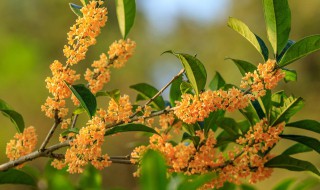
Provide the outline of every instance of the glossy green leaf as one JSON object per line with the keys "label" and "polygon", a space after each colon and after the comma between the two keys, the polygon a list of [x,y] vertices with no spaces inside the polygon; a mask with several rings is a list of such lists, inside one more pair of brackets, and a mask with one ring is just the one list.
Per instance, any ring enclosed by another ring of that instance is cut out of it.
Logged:
{"label": "glossy green leaf", "polygon": [[277,184],[272,190],[288,190],[291,185],[296,181],[296,179],[290,178],[291,179],[286,179]]}
{"label": "glossy green leaf", "polygon": [[249,121],[252,126],[253,126],[258,122],[260,121],[259,117],[256,111],[251,103],[246,107],[247,108],[241,109],[239,110],[242,115]]}
{"label": "glossy green leaf", "polygon": [[75,14],[79,17],[83,17],[83,13],[81,12],[82,6],[77,5],[72,3],[69,3],[69,6],[70,8],[74,13]]}
{"label": "glossy green leaf", "polygon": [[194,90],[197,95],[205,88],[207,78],[207,74],[204,66],[199,59],[198,59],[194,56],[188,55],[190,54],[176,53],[170,50],[163,53],[169,53],[174,55],[178,58],[179,58],[185,70],[186,74],[186,75]]}
{"label": "glossy green leaf", "polygon": [[268,120],[269,120],[270,116],[270,112],[272,107],[272,95],[271,90],[268,90],[267,88],[266,93],[263,97],[260,98],[260,99],[262,103],[264,110],[264,112]]}
{"label": "glossy green leaf", "polygon": [[84,6],[88,4],[89,2],[89,0],[80,0],[83,5]]}
{"label": "glossy green leaf", "polygon": [[320,176],[320,173],[316,167],[311,163],[307,161],[300,160],[295,158],[293,158],[287,155],[280,155],[271,159],[266,163],[265,164],[266,167],[275,168],[281,168],[293,171],[310,171]]}
{"label": "glossy green leaf", "polygon": [[15,126],[17,131],[20,133],[23,132],[23,131],[25,127],[24,121],[22,115],[12,109],[4,100],[0,99],[0,111],[4,116],[8,117]]}
{"label": "glossy green leaf", "polygon": [[305,145],[300,143],[297,143],[293,145],[285,150],[282,154],[289,155],[291,155],[301,153],[312,151],[313,149]]}
{"label": "glossy green leaf", "polygon": [[249,62],[242,60],[234,59],[230,58],[226,58],[231,60],[235,63],[239,70],[243,77],[244,76],[245,76],[246,73],[249,72],[253,73],[257,68],[255,65]]}
{"label": "glossy green leaf", "polygon": [[97,169],[93,166],[90,164],[89,164],[84,171],[81,176],[79,183],[79,189],[102,189],[102,177],[98,169]]}
{"label": "glossy green leaf", "polygon": [[161,154],[160,153],[153,150],[148,150],[144,155],[141,162],[141,169],[140,186],[142,190],[165,190],[167,186],[168,182],[168,180],[166,176],[167,174],[165,160]]}
{"label": "glossy green leaf", "polygon": [[315,120],[305,119],[307,120],[302,120],[294,122],[293,122],[286,124],[286,127],[292,127],[299,128],[311,131],[318,133],[320,133],[320,122]]}
{"label": "glossy green leaf", "polygon": [[68,85],[66,82],[66,84],[68,87],[79,101],[81,106],[85,109],[90,118],[92,118],[95,114],[96,113],[97,105],[96,98],[86,86],[82,84],[74,85]]}
{"label": "glossy green leaf", "polygon": [[284,121],[287,122],[288,122],[290,118],[302,108],[304,104],[304,100],[300,97],[298,98],[294,98],[291,96],[292,97],[285,98],[282,106],[278,107],[273,107],[271,111],[271,119],[270,117],[271,123],[270,121],[271,125],[272,126],[276,125]]}
{"label": "glossy green leaf", "polygon": [[158,134],[154,129],[142,124],[133,123],[129,123],[127,124],[123,124],[119,125],[107,130],[105,134],[105,136],[111,135],[119,133],[128,132],[138,132],[138,131],[142,132],[146,132],[151,133]]}
{"label": "glossy green leaf", "polygon": [[36,186],[36,182],[34,178],[25,172],[24,172],[20,170],[12,169],[10,169],[6,171],[0,171],[0,184],[14,184],[19,185],[17,184],[25,185],[29,185],[37,187]]}
{"label": "glossy green leaf", "polygon": [[259,101],[257,100],[253,100],[255,101],[251,101],[251,103],[259,117],[260,120],[266,117],[265,112],[264,112],[262,107]]}
{"label": "glossy green leaf", "polygon": [[279,63],[279,66],[282,67],[287,65],[305,56],[318,50],[320,50],[320,35],[313,35],[304,38],[292,45],[283,56]]}
{"label": "glossy green leaf", "polygon": [[127,36],[134,23],[135,15],[136,11],[136,7],[135,0],[116,0],[116,10],[118,22],[121,33],[124,39]]}
{"label": "glossy green leaf", "polygon": [[268,38],[273,48],[274,52],[275,56],[276,55],[280,54],[282,50],[286,45],[289,38],[289,36],[291,28],[291,14],[289,6],[287,0],[263,0],[264,14],[266,25],[267,30]]}
{"label": "glossy green leaf", "polygon": [[285,75],[284,81],[287,82],[293,81],[297,81],[297,72],[294,70],[284,69],[283,67],[282,71],[286,74]]}
{"label": "glossy green leaf", "polygon": [[261,38],[253,33],[246,24],[239,20],[235,18],[230,17],[228,21],[228,26],[241,35],[251,43],[258,51],[266,62],[267,58],[268,60],[268,50],[265,44]]}
{"label": "glossy green leaf", "polygon": [[219,72],[216,72],[215,76],[213,78],[209,84],[209,89],[214,90],[212,91],[217,90],[223,87],[226,83],[224,79],[222,77]]}
{"label": "glossy green leaf", "polygon": [[320,153],[320,141],[318,139],[310,137],[299,135],[280,135],[281,138],[292,140],[298,142],[307,146],[311,148],[317,152]]}
{"label": "glossy green leaf", "polygon": [[[135,90],[145,99],[143,100],[148,100],[152,98],[152,97],[158,93],[158,90],[154,87],[148,84],[144,83],[138,83],[140,84],[131,85],[130,88]],[[163,110],[165,107],[165,103],[163,97],[160,95],[154,99],[150,104],[151,106],[157,110]]]}
{"label": "glossy green leaf", "polygon": [[279,55],[277,55],[276,60],[278,63],[282,58],[283,56],[286,52],[295,42],[296,41],[290,40],[289,39],[285,47]]}
{"label": "glossy green leaf", "polygon": [[202,174],[192,178],[193,179],[187,179],[180,184],[177,189],[178,190],[194,190],[199,188],[205,184],[205,183],[209,182],[214,178],[216,177],[216,174],[212,173],[208,173],[206,174]]}
{"label": "glossy green leaf", "polygon": [[177,105],[175,103],[175,101],[179,101],[181,100],[181,96],[182,94],[180,88],[182,81],[182,75],[180,75],[177,79],[173,81],[171,85],[169,94],[170,102],[171,105],[173,106]]}
{"label": "glossy green leaf", "polygon": [[180,85],[180,90],[182,94],[188,93],[192,93],[193,88],[192,85],[188,82],[182,81],[182,83]]}

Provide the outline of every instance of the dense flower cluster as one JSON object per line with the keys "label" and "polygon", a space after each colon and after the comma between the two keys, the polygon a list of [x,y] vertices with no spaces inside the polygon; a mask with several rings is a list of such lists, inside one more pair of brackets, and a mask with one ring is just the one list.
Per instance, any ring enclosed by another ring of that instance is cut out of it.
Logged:
{"label": "dense flower cluster", "polygon": [[189,124],[194,123],[197,121],[203,121],[210,113],[219,109],[226,110],[230,112],[238,109],[242,109],[248,106],[249,101],[265,95],[265,89],[271,89],[275,87],[280,80],[284,78],[284,73],[279,70],[274,71],[276,64],[274,60],[269,60],[264,64],[259,64],[257,70],[252,73],[246,73],[246,75],[243,79],[241,83],[242,88],[250,87],[252,93],[245,93],[237,88],[233,87],[227,90],[220,89],[216,91],[209,90],[202,93],[198,95],[187,94],[183,94],[180,103],[178,100],[176,103],[176,108],[174,111],[175,115],[184,122]]}
{"label": "dense flower cluster", "polygon": [[[13,140],[10,140],[7,144],[6,149],[6,153],[7,157],[11,160],[14,160],[19,158],[30,153],[34,150],[37,143],[37,136],[35,130],[36,129],[32,126],[31,126],[24,129],[23,133],[16,133]],[[16,167],[19,168],[20,168],[24,165],[20,165]]]}
{"label": "dense flower cluster", "polygon": [[242,78],[241,84],[241,88],[245,88],[250,87],[251,89],[252,94],[257,98],[265,95],[266,92],[265,89],[272,89],[276,86],[279,81],[285,77],[285,73],[280,70],[275,68],[276,66],[276,61],[274,60],[269,60],[264,64],[259,64],[257,68],[253,73],[249,72]]}
{"label": "dense flower cluster", "polygon": [[76,136],[70,143],[70,148],[66,152],[64,161],[54,160],[51,164],[58,169],[68,165],[68,172],[73,173],[83,173],[83,167],[87,165],[89,161],[94,167],[100,170],[104,168],[109,166],[111,163],[107,154],[102,155],[102,149],[101,147],[104,141],[104,135],[106,130],[105,128],[105,124],[101,118],[97,117],[93,117],[92,120],[89,120],[86,127],[81,128],[79,132]]}
{"label": "dense flower cluster", "polygon": [[128,95],[124,95],[120,97],[119,100],[111,99],[109,102],[109,104],[107,112],[101,113],[106,122],[115,123],[123,122],[127,123],[130,121],[130,117],[132,114],[132,105],[129,99],[129,97]]}
{"label": "dense flower cluster", "polygon": [[136,46],[136,43],[130,39],[124,40],[120,39],[122,40],[116,41],[110,45],[108,53],[110,61],[109,65],[110,64],[114,65],[113,66],[113,67],[118,68],[123,67],[124,65],[131,56],[132,56]]}

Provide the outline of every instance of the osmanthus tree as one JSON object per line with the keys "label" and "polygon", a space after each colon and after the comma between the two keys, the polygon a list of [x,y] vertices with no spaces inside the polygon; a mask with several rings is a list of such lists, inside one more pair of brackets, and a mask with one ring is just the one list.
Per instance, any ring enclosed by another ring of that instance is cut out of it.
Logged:
{"label": "osmanthus tree", "polygon": [[[320,49],[320,35],[309,36],[297,41],[289,39],[291,27],[291,14],[287,1],[263,0],[264,14],[269,43],[272,47],[270,51],[264,41],[249,29],[247,25],[238,19],[229,17],[228,26],[248,40],[261,55],[261,63],[256,65],[247,61],[229,58],[236,65],[243,76],[240,86],[226,83],[218,71],[209,84],[207,84],[207,73],[203,63],[195,56],[170,50],[163,53],[175,56],[182,64],[181,71],[160,90],[145,82],[129,86],[138,93],[135,102],[131,103],[128,95],[122,94],[116,89],[110,89],[105,85],[111,78],[111,70],[123,67],[134,52],[136,43],[126,37],[134,23],[135,11],[135,0],[116,0],[116,10],[120,28],[123,38],[112,43],[106,53],[102,53],[82,75],[77,73],[75,67],[80,61],[85,59],[88,48],[96,43],[96,39],[107,20],[107,9],[101,0],[81,0],[82,5],[70,4],[72,11],[78,16],[75,23],[67,34],[68,43],[63,47],[64,61],[55,60],[49,67],[53,74],[45,80],[49,95],[41,109],[47,117],[52,118],[53,124],[44,140],[37,145],[38,140],[35,126],[25,127],[22,116],[13,109],[4,101],[0,99],[0,111],[12,120],[18,132],[8,144],[5,151],[9,161],[0,165],[0,184],[12,183],[17,184],[36,185],[36,179],[25,170],[20,170],[27,162],[43,157],[51,158],[46,174],[53,188],[58,184],[70,188],[75,188],[61,179],[61,172],[78,173],[87,173],[79,183],[82,188],[99,188],[97,169],[101,170],[113,164],[134,164],[138,166],[134,176],[141,176],[141,189],[203,189],[220,188],[233,189],[237,185],[243,189],[253,189],[244,183],[255,183],[271,176],[274,168],[281,168],[293,171],[308,171],[319,177],[319,169],[308,161],[294,158],[294,154],[312,151],[320,152],[320,144],[319,139],[301,134],[290,134],[285,130],[292,127],[320,133],[320,122],[313,120],[290,121],[292,117],[303,107],[304,101],[301,97],[295,97],[282,91],[272,91],[282,79],[286,82],[296,81],[297,72],[290,69],[289,65],[300,58]],[[110,156],[102,151],[101,147],[108,136],[129,131],[138,131],[150,133],[149,144],[135,148],[129,156]],[[297,142],[280,153],[272,150],[282,138]],[[59,126],[65,131],[60,134],[59,144],[47,145]],[[225,113],[239,111],[243,116],[241,122],[229,117]],[[109,104],[102,108],[97,108],[97,98],[109,99]],[[165,100],[161,95],[166,88],[170,90],[169,100]],[[285,188],[294,181],[290,179],[280,184],[278,188]],[[88,117],[87,123],[78,123],[78,117]],[[63,147],[68,147],[64,153],[55,152]],[[86,81],[85,85],[78,82],[82,76]],[[65,103],[71,100],[74,106],[67,107]],[[308,183],[302,183],[300,188]]]}

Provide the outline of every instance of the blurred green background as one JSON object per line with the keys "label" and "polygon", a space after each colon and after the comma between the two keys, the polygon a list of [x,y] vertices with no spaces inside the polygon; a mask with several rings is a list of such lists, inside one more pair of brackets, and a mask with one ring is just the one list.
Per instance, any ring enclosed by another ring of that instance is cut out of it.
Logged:
{"label": "blurred green background", "polygon": [[[146,82],[160,88],[174,76],[181,68],[180,63],[172,56],[167,55],[159,56],[163,51],[170,50],[194,54],[204,63],[207,69],[209,80],[213,77],[215,71],[219,71],[228,83],[240,84],[241,76],[236,67],[229,61],[224,61],[225,56],[245,60],[258,64],[262,60],[252,46],[240,36],[226,26],[228,16],[233,16],[243,21],[257,34],[267,41],[261,1],[251,0],[244,0],[240,1],[232,0],[201,1],[191,0],[184,1],[180,0],[137,0],[137,13],[134,27],[128,36],[137,42],[136,53],[122,70],[112,70],[111,81],[107,86],[109,90],[117,88],[123,93],[130,94],[134,102],[134,93],[128,86],[141,82]],[[61,0],[48,1],[32,0],[24,1],[14,0],[0,0],[0,98],[4,100],[24,117],[26,126],[32,125],[36,127],[39,135],[39,141],[43,140],[52,123],[39,109],[48,95],[44,80],[50,74],[49,65],[56,59],[64,61],[62,50],[63,46],[66,42],[66,34],[76,18],[67,5],[71,1]],[[285,89],[288,93],[303,97],[306,101],[304,109],[292,120],[297,120],[305,118],[320,120],[320,103],[319,98],[320,82],[319,78],[320,68],[320,52],[317,52],[289,66],[290,69],[298,70],[298,81],[287,84],[281,84],[279,88]],[[296,41],[308,35],[320,33],[320,0],[301,1],[289,0],[292,14],[292,31],[289,38]],[[107,4],[110,18],[98,39],[98,43],[89,50],[86,60],[77,65],[77,70],[82,73],[102,52],[106,52],[110,43],[121,38],[116,19],[114,1],[109,0]],[[106,189],[117,187],[123,187],[127,189],[137,189],[137,180],[131,176],[135,170],[135,166],[115,165],[103,170],[103,182]],[[129,154],[135,145],[146,140],[141,134],[131,133],[107,138],[105,148],[107,153],[112,156]],[[6,143],[12,138],[16,131],[13,126],[7,118],[0,116],[1,137],[0,142],[0,163],[7,161],[5,154]],[[275,170],[273,177],[255,185],[261,189],[268,189],[278,182],[288,177],[307,178],[310,174],[305,172],[295,173],[282,170]],[[296,156],[300,158],[306,158],[320,167],[319,155],[312,153]],[[42,171],[48,159],[41,158],[30,163]],[[283,140],[277,150],[282,150],[291,142]],[[107,107],[107,101],[101,98],[98,105]],[[6,186],[7,189],[25,189],[25,187],[13,186]],[[50,143],[55,143],[57,138],[53,138]],[[86,115],[79,120],[86,121]],[[79,1],[74,0],[72,2],[80,5]]]}

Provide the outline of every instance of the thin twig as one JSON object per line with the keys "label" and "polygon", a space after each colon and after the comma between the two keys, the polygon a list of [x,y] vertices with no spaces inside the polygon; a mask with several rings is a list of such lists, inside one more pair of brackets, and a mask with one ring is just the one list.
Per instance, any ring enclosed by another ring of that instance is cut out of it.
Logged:
{"label": "thin twig", "polygon": [[119,159],[126,160],[130,160],[131,156],[129,155],[125,155],[127,156],[110,156],[110,159]]}
{"label": "thin twig", "polygon": [[75,114],[71,125],[70,127],[71,129],[75,127],[77,119],[78,119],[79,114]]}
{"label": "thin twig", "polygon": [[130,160],[116,159],[110,159],[112,158],[108,159],[113,163],[123,164],[134,165]]}
{"label": "thin twig", "polygon": [[52,152],[59,149],[70,145],[68,140],[64,142],[56,144],[47,148],[42,151],[38,150],[31,153],[27,155],[21,157],[17,159],[0,165],[0,171],[4,171],[29,161],[33,160],[39,157],[52,157],[57,156],[58,158],[58,154],[53,154]]}
{"label": "thin twig", "polygon": [[47,135],[39,149],[39,150],[43,152],[45,149],[45,148],[53,134],[58,125],[61,123],[61,119],[58,116],[57,110],[55,113],[55,121],[53,125]]}

